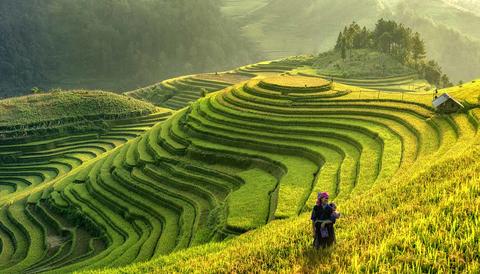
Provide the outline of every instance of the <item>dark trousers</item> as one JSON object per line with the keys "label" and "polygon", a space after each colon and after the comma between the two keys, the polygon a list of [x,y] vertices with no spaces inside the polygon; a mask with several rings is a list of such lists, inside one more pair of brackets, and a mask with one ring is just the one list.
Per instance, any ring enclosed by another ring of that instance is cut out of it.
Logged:
{"label": "dark trousers", "polygon": [[319,247],[325,248],[334,244],[335,242],[335,238],[334,227],[332,223],[324,225],[328,235],[326,236],[321,234],[321,224],[322,223],[318,222],[316,223],[315,224],[315,233],[314,240],[313,244],[316,249],[321,248]]}

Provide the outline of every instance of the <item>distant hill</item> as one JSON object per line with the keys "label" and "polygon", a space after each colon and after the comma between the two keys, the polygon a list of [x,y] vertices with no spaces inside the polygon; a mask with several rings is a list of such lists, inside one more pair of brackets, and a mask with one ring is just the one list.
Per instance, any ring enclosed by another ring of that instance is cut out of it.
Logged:
{"label": "distant hill", "polygon": [[425,40],[430,58],[437,60],[453,81],[473,79],[480,74],[480,68],[476,60],[480,60],[480,48],[479,33],[480,17],[470,9],[479,6],[473,1],[455,1],[455,5],[450,4],[454,1],[430,0],[423,1],[373,0],[347,0],[341,1],[327,0],[323,1],[305,0],[300,4],[295,0],[276,0],[262,1],[262,5],[257,5],[255,9],[241,16],[245,10],[233,7],[244,1],[224,0],[222,10],[230,12],[237,11],[236,18],[242,26],[243,34],[256,42],[265,55],[272,59],[291,55],[323,52],[332,48],[336,40],[338,34],[344,26],[354,21],[369,28],[381,17],[392,19],[405,24],[420,33]]}
{"label": "distant hill", "polygon": [[221,0],[223,1],[222,5],[221,10],[225,15],[230,16],[237,19],[242,18],[246,16],[257,9],[261,8],[268,4],[271,0]]}
{"label": "distant hill", "polygon": [[[300,2],[293,0],[271,0],[256,9],[250,11],[239,18],[245,36],[256,42],[267,58],[273,59],[292,55],[323,52],[332,48],[336,40],[339,31],[353,20],[362,25],[368,25],[374,22],[379,16],[379,8],[376,0],[350,1],[337,1],[333,0],[319,1],[308,0]],[[225,0],[224,5],[237,5],[241,1]],[[238,13],[243,11],[237,8]],[[224,6],[223,10],[228,9]]]}
{"label": "distant hill", "polygon": [[88,0],[66,1],[61,0],[43,1],[29,1],[5,0],[0,3],[0,85],[0,98],[27,94],[32,87],[39,87],[46,90],[53,88],[74,89],[96,89],[122,91],[141,87],[173,76],[220,70],[256,61],[257,53],[250,41],[237,35],[239,31],[230,18],[223,16],[215,0],[192,1],[188,0],[168,1],[133,0],[119,1],[106,1]]}
{"label": "distant hill", "polygon": [[455,6],[458,8],[467,10],[473,12],[480,12],[480,2],[477,0],[444,0],[445,2]]}

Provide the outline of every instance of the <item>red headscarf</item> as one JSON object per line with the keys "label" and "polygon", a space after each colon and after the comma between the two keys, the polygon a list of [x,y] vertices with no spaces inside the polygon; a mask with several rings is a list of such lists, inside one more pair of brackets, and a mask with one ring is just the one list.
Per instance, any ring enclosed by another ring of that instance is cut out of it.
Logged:
{"label": "red headscarf", "polygon": [[323,198],[324,198],[328,199],[329,197],[328,193],[326,192],[319,192],[317,198],[316,205],[320,206],[322,205],[321,200]]}

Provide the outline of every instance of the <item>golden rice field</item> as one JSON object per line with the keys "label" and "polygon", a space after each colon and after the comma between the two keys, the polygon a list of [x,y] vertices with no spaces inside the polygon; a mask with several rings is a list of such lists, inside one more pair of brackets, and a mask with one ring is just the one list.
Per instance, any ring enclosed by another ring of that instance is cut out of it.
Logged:
{"label": "golden rice field", "polygon": [[[180,77],[126,94],[176,111],[155,108],[152,114],[117,118],[108,121],[101,132],[86,132],[0,145],[0,272],[9,273],[66,272],[81,271],[97,273],[194,272],[210,273],[227,272],[340,272],[480,272],[478,217],[480,202],[480,171],[478,131],[480,112],[473,101],[480,92],[468,84],[447,91],[457,98],[470,103],[464,111],[449,115],[438,115],[431,106],[433,92],[398,92],[375,90],[343,84],[318,77],[295,75],[294,66],[278,62],[265,62],[217,75]],[[337,244],[328,250],[313,251],[309,214],[318,191],[328,191],[342,214],[336,225]],[[242,75],[250,80],[231,83]]]}

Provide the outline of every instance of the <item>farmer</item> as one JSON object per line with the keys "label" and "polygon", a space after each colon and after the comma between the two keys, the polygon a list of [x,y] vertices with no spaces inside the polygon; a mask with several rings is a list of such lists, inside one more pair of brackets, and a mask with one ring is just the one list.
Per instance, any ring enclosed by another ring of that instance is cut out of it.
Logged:
{"label": "farmer", "polygon": [[314,206],[311,217],[312,222],[312,226],[314,238],[314,247],[317,249],[321,247],[326,247],[332,245],[335,241],[334,224],[338,216],[339,218],[339,213],[336,213],[336,205],[335,209],[331,206],[335,204],[329,204],[328,201],[329,196],[327,192],[318,193],[316,205]]}

